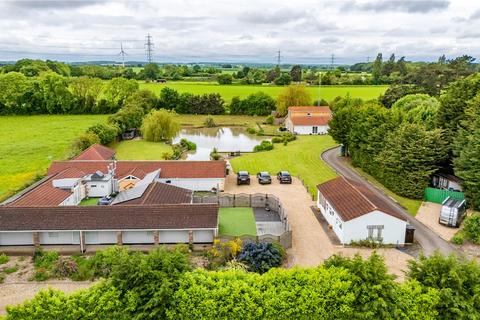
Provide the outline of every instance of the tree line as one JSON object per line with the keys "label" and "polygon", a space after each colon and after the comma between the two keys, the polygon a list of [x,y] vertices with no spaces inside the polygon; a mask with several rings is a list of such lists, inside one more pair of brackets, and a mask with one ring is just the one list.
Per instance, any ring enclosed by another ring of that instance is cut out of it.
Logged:
{"label": "tree line", "polygon": [[[330,133],[337,142],[343,144],[351,158],[353,164],[375,177],[391,190],[400,195],[411,198],[421,199],[432,175],[439,170],[452,173],[461,178],[463,187],[470,205],[475,208],[480,208],[480,180],[478,176],[480,169],[480,74],[475,74],[451,83],[438,97],[422,93],[411,94],[407,89],[395,96],[388,91],[377,101],[364,101],[348,97],[337,99],[332,104],[333,118],[330,124]],[[389,104],[381,104],[386,100]],[[418,85],[419,90],[424,89]]]}

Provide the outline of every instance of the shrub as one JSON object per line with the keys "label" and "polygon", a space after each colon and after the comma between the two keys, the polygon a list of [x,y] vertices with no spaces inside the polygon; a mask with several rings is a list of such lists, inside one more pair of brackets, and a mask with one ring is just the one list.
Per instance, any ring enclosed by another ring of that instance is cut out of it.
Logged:
{"label": "shrub", "polygon": [[98,136],[99,139],[101,144],[106,145],[114,141],[118,135],[119,131],[118,127],[112,125],[104,124],[96,124],[88,128],[86,132],[88,133],[92,133]]}
{"label": "shrub", "polygon": [[260,145],[255,146],[253,151],[255,152],[266,151],[272,150],[274,148],[273,144],[269,141],[267,140],[263,140]]}
{"label": "shrub", "polygon": [[76,154],[85,150],[89,147],[94,144],[100,143],[100,138],[95,134],[91,132],[87,132],[89,133],[84,133],[82,134],[73,142],[72,147],[73,153]]}
{"label": "shrub", "polygon": [[464,243],[465,239],[465,235],[463,231],[461,230],[460,230],[453,236],[451,240],[452,242],[453,243],[457,245],[462,245]]}
{"label": "shrub", "polygon": [[57,261],[54,266],[53,273],[56,277],[63,278],[69,277],[78,272],[78,266],[76,262],[73,260],[74,259],[61,257]]}
{"label": "shrub", "polygon": [[213,117],[209,116],[205,119],[204,124],[204,126],[209,128],[216,127],[217,125],[214,120]]}
{"label": "shrub", "polygon": [[210,156],[211,160],[219,160],[221,157],[221,155],[219,154],[217,149],[215,148],[213,148],[212,153],[211,151]]}
{"label": "shrub", "polygon": [[253,128],[248,128],[246,129],[247,133],[251,134],[255,134],[256,132],[257,131]]}
{"label": "shrub", "polygon": [[231,84],[233,80],[233,76],[230,74],[221,74],[217,76],[217,82],[220,84]]}
{"label": "shrub", "polygon": [[238,256],[238,260],[249,266],[249,270],[260,273],[263,273],[274,267],[279,267],[282,262],[282,254],[273,244],[269,243],[247,243],[242,250]]}
{"label": "shrub", "polygon": [[4,253],[1,253],[0,256],[0,265],[7,263],[9,261],[9,257]]}
{"label": "shrub", "polygon": [[266,118],[265,123],[271,125],[274,123],[274,117],[271,115],[270,115]]}
{"label": "shrub", "polygon": [[90,259],[91,267],[94,272],[94,275],[98,277],[107,277],[111,272],[113,267],[117,262],[121,260],[128,259],[130,254],[128,250],[124,247],[116,246],[112,246],[105,250],[97,251],[95,255]]}
{"label": "shrub", "polygon": [[4,273],[0,273],[0,283],[4,283],[4,281],[6,277],[6,275]]}
{"label": "shrub", "polygon": [[465,218],[463,225],[463,231],[467,239],[476,244],[480,244],[480,214],[473,214],[470,216]]}
{"label": "shrub", "polygon": [[15,265],[15,266],[7,268],[6,267],[3,271],[7,274],[10,274],[15,272],[19,270],[17,269],[19,269],[17,265]]}
{"label": "shrub", "polygon": [[181,147],[182,147],[189,151],[196,150],[197,147],[196,144],[186,139],[182,138],[179,143]]}
{"label": "shrub", "polygon": [[284,137],[273,137],[271,140],[271,142],[275,144],[276,143],[282,143],[284,141],[283,138]]}
{"label": "shrub", "polygon": [[34,255],[34,259],[33,257],[35,267],[38,268],[42,268],[46,269],[51,270],[52,268],[59,258],[59,256],[58,252],[54,251],[46,251],[46,252],[41,249],[36,249]]}
{"label": "shrub", "polygon": [[45,268],[44,268],[41,267],[36,269],[33,275],[33,280],[38,281],[45,281],[49,279],[50,277],[50,272]]}

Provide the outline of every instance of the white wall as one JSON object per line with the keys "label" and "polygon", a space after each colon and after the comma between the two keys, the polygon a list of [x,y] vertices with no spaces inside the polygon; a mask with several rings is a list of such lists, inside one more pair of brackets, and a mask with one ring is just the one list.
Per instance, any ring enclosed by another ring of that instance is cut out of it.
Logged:
{"label": "white wall", "polygon": [[85,244],[116,244],[117,240],[116,231],[86,231],[85,233],[84,231],[85,237]]}
{"label": "white wall", "polygon": [[[307,135],[314,134],[313,131],[313,127],[315,126],[300,126],[296,125],[295,127],[294,125],[293,132],[300,135]],[[319,128],[318,129],[316,134],[327,134],[328,132],[329,127],[327,125],[323,126],[320,125],[315,127]],[[292,130],[288,129],[291,131],[293,131]]]}
{"label": "white wall", "polygon": [[212,243],[214,238],[214,230],[196,230],[198,231],[193,231],[193,242],[196,243]]}
{"label": "white wall", "polygon": [[170,179],[160,178],[156,180],[163,183],[167,183],[175,186],[184,188],[189,189],[195,191],[209,191],[213,188],[219,188],[221,192],[224,190],[225,182],[225,178],[201,178],[197,179],[193,178],[189,179],[185,178],[174,178]]}
{"label": "white wall", "polygon": [[365,240],[368,236],[368,231],[367,226],[372,225],[383,225],[382,235],[383,239],[382,243],[386,244],[403,245],[405,241],[405,237],[407,222],[394,217],[377,210],[346,222],[344,228],[344,243],[348,244],[352,241]]}
{"label": "white wall", "polygon": [[112,182],[110,181],[89,181],[86,186],[87,192],[88,197],[103,197],[112,194]]}
{"label": "white wall", "polygon": [[40,232],[39,235],[41,245],[55,245],[66,244],[64,245],[73,244],[79,244],[80,242],[79,231],[54,231],[52,232]]}
{"label": "white wall", "polygon": [[0,232],[0,245],[33,245],[33,233],[31,232]]}
{"label": "white wall", "polygon": [[153,231],[124,231],[122,234],[122,242],[125,244],[153,244],[154,240]]}
{"label": "white wall", "polygon": [[159,236],[159,242],[162,243],[188,243],[189,241],[189,234],[187,230],[172,230],[170,231],[160,231]]}
{"label": "white wall", "polygon": [[[324,199],[322,194],[317,190],[317,206],[320,210],[322,214],[327,221],[329,225],[331,225],[333,230],[339,239],[341,243],[344,243],[345,224],[341,218],[336,212],[327,200]],[[322,200],[324,201],[325,207],[322,204]]]}

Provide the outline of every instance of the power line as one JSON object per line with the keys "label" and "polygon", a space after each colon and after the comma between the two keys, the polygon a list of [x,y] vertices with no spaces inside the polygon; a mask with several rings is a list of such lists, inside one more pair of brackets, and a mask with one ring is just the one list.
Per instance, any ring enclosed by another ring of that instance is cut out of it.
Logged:
{"label": "power line", "polygon": [[152,37],[149,33],[146,37],[145,49],[148,63],[152,63],[153,59],[154,44],[152,41]]}

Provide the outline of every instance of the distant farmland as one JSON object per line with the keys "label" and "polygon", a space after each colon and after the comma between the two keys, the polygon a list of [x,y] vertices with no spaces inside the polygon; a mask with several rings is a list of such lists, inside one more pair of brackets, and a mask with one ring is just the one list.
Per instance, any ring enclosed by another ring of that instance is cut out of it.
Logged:
{"label": "distant farmland", "polygon": [[[275,98],[281,91],[284,87],[280,86],[260,85],[221,85],[213,83],[183,82],[167,82],[166,84],[154,83],[140,83],[140,88],[152,90],[158,95],[160,91],[163,87],[169,87],[181,92],[189,92],[195,94],[216,93],[220,93],[226,102],[230,102],[234,96],[245,97],[252,93],[262,91],[270,95]],[[313,100],[316,100],[319,96],[324,99],[331,100],[338,96],[344,96],[348,94],[353,97],[367,100],[377,98],[387,90],[388,86],[322,86],[320,89],[316,86],[306,87],[310,93]]]}

